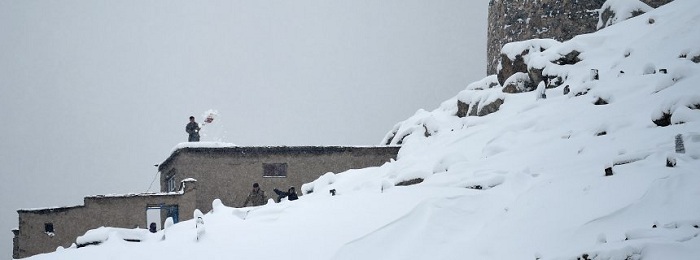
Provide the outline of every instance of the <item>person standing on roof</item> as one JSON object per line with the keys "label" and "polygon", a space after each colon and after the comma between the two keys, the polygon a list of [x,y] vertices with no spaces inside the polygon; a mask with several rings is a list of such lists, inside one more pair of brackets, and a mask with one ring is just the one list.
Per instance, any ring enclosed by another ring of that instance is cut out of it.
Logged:
{"label": "person standing on roof", "polygon": [[198,124],[199,123],[195,122],[195,117],[190,115],[189,120],[190,121],[186,126],[186,131],[189,135],[188,142],[199,142],[200,140],[199,130],[201,129]]}

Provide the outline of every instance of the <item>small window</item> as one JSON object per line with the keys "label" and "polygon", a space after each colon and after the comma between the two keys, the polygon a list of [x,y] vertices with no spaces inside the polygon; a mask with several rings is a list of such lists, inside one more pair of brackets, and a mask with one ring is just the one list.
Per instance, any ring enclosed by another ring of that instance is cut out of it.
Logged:
{"label": "small window", "polygon": [[165,175],[165,184],[164,182],[165,187],[161,187],[161,191],[162,190],[166,192],[175,192],[178,188],[175,177],[177,172],[176,173],[176,169],[170,169]]}
{"label": "small window", "polygon": [[263,177],[287,177],[287,163],[263,163]]}
{"label": "small window", "polygon": [[52,223],[45,223],[45,232],[48,233],[54,233],[54,227]]}
{"label": "small window", "polygon": [[176,185],[174,176],[169,176],[166,180],[166,192],[175,192],[176,190]]}

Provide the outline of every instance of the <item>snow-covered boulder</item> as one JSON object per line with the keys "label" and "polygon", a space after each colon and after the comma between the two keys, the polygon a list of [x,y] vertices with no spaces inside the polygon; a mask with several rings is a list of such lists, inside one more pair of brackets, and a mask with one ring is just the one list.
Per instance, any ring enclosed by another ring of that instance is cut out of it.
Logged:
{"label": "snow-covered boulder", "polygon": [[517,93],[528,92],[534,90],[533,82],[530,78],[528,73],[522,72],[517,72],[513,74],[506,80],[505,79],[503,91],[505,93]]}
{"label": "snow-covered boulder", "polygon": [[[530,60],[533,54],[542,52],[561,43],[552,39],[534,39],[532,40],[508,43],[501,50],[501,57],[497,73],[498,81],[502,86],[506,86],[509,79],[514,75],[518,73],[533,74],[530,80],[526,82],[524,87],[521,92],[526,90],[530,91],[534,90],[541,80],[542,74],[541,72],[532,71],[534,70],[543,68],[542,64],[535,64]],[[508,92],[512,94],[517,92]]]}
{"label": "snow-covered boulder", "polygon": [[597,29],[601,29],[612,25],[630,18],[635,17],[654,9],[646,4],[638,0],[607,0],[600,9],[599,14],[599,20],[597,25]]}

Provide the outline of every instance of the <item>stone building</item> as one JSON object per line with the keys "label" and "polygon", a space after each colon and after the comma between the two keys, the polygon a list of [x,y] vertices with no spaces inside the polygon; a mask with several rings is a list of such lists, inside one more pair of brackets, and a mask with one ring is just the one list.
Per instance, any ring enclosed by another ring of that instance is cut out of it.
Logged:
{"label": "stone building", "polygon": [[[84,199],[84,204],[79,206],[41,209],[19,209],[19,228],[13,231],[13,258],[22,258],[42,253],[53,252],[59,247],[68,247],[75,243],[77,237],[82,235],[89,230],[103,226],[127,228],[147,228],[151,222],[157,221],[160,227],[168,216],[176,222],[191,219],[195,208],[207,213],[211,209],[212,201],[218,198],[227,206],[241,207],[254,182],[258,182],[269,198],[277,198],[272,189],[277,188],[284,190],[291,186],[299,188],[303,183],[310,182],[329,171],[337,173],[352,169],[379,166],[395,158],[400,147],[360,147],[316,146],[294,147],[280,146],[282,147],[224,147],[220,148],[200,147],[188,147],[177,149],[164,162],[159,165],[161,192],[140,194],[90,196]],[[154,220],[149,211],[159,217]]]}
{"label": "stone building", "polygon": [[22,258],[42,253],[53,252],[59,246],[68,247],[75,242],[77,237],[82,235],[89,230],[104,226],[130,228],[147,228],[147,212],[148,208],[163,209],[164,217],[171,217],[182,220],[191,218],[195,207],[196,189],[196,182],[191,179],[181,184],[182,189],[178,192],[99,196],[92,196],[84,198],[84,204],[79,206],[41,209],[18,209],[19,219],[19,229],[14,230],[13,259]]}
{"label": "stone building", "polygon": [[211,210],[211,202],[215,199],[221,199],[224,205],[241,207],[252,188],[252,183],[258,183],[268,198],[275,198],[274,188],[286,191],[289,187],[294,186],[299,194],[301,185],[312,181],[328,172],[341,172],[346,170],[378,166],[396,157],[399,148],[389,146],[371,147],[310,146],[298,147],[279,146],[281,147],[240,147],[218,148],[185,148],[177,150],[159,166],[161,188],[163,192],[173,191],[177,188],[176,184],[187,178],[193,178],[197,180],[198,191],[197,202],[198,208],[204,212]]}
{"label": "stone building", "polygon": [[[540,0],[536,1],[528,0],[493,0],[489,1],[488,16],[487,47],[487,74],[492,75],[496,73],[500,57],[500,50],[506,43],[532,39],[542,39],[549,38],[561,41],[569,40],[575,36],[596,31],[600,9],[606,1],[602,0]],[[640,0],[654,8],[672,1],[673,0]]]}

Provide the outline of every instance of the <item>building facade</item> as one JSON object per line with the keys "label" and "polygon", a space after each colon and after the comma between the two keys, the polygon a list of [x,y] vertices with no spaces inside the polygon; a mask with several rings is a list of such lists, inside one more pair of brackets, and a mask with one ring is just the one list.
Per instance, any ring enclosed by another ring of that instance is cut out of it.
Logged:
{"label": "building facade", "polygon": [[356,169],[377,166],[396,158],[399,148],[386,146],[376,147],[305,146],[290,147],[286,146],[277,147],[239,147],[217,148],[185,148],[177,150],[159,166],[161,191],[165,192],[172,191],[179,182],[187,178],[196,178],[199,188],[197,206],[204,212],[211,210],[211,202],[215,199],[220,199],[226,206],[242,207],[254,183],[258,183],[268,198],[276,198],[273,189],[277,188],[284,191],[293,186],[301,194],[300,188],[302,184],[310,182],[328,172],[341,172],[351,169]]}
{"label": "building facade", "polygon": [[164,212],[163,220],[167,217],[171,217],[176,220],[185,220],[191,218],[196,207],[195,203],[197,195],[196,181],[188,180],[181,183],[181,189],[177,192],[98,196],[85,197],[83,205],[70,207],[35,209],[18,209],[19,219],[19,229],[14,230],[13,258],[18,259],[42,253],[53,252],[59,247],[69,248],[75,242],[77,237],[82,235],[89,230],[103,226],[129,228],[148,228],[147,210],[154,209]]}
{"label": "building facade", "polygon": [[[176,222],[191,219],[196,208],[204,212],[210,211],[213,199],[220,199],[225,206],[242,207],[253,183],[259,183],[269,199],[275,199],[274,188],[286,191],[289,187],[295,186],[299,194],[301,185],[312,181],[328,172],[340,173],[347,170],[378,166],[396,158],[400,147],[372,147],[308,146],[298,147],[279,146],[281,147],[226,147],[220,148],[198,147],[188,147],[177,149],[164,162],[159,165],[161,192],[155,193],[100,196],[85,197],[83,206],[37,209],[19,209],[19,228],[14,233],[13,258],[22,258],[42,253],[53,252],[59,247],[70,247],[82,235],[89,230],[104,226],[126,228],[147,228],[155,220],[160,228],[167,217],[171,217]],[[154,213],[160,217],[149,217]]]}

